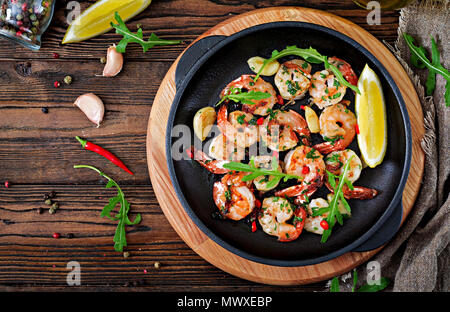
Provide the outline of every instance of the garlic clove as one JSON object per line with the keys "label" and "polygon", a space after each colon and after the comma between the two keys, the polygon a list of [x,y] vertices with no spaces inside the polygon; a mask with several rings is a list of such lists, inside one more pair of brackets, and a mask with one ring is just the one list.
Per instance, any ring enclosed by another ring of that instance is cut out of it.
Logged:
{"label": "garlic clove", "polygon": [[102,101],[99,97],[92,93],[88,93],[82,95],[78,97],[74,103],[86,116],[90,121],[94,123],[99,127],[101,122],[102,122],[105,110],[104,105]]}
{"label": "garlic clove", "polygon": [[123,65],[123,54],[118,52],[117,52],[115,45],[112,46],[107,49],[107,58],[105,66],[103,72],[103,76],[106,77],[113,77],[117,75],[122,69]]}

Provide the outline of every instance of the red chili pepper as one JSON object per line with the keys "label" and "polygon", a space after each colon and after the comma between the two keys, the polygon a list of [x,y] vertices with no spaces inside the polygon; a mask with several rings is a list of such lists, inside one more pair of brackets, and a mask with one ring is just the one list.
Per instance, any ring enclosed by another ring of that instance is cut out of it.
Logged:
{"label": "red chili pepper", "polygon": [[355,127],[356,134],[360,134],[360,132],[358,124],[356,124]]}
{"label": "red chili pepper", "polygon": [[277,98],[278,104],[283,105],[284,105],[284,101],[282,97],[280,96],[282,95],[277,95]]}
{"label": "red chili pepper", "polygon": [[134,175],[125,165],[122,161],[110,152],[101,147],[86,140],[81,139],[80,137],[76,136],[76,138],[86,150],[89,150],[94,152],[106,158],[116,165],[124,170],[128,173],[132,175]]}
{"label": "red chili pepper", "polygon": [[252,232],[256,232],[257,228],[255,219],[252,223]]}
{"label": "red chili pepper", "polygon": [[328,222],[326,220],[322,220],[320,223],[320,225],[324,230],[328,230],[329,228]]}
{"label": "red chili pepper", "polygon": [[257,121],[257,125],[262,125],[264,122],[264,117],[260,117]]}
{"label": "red chili pepper", "polygon": [[310,170],[308,166],[304,166],[302,169],[302,174],[308,174]]}

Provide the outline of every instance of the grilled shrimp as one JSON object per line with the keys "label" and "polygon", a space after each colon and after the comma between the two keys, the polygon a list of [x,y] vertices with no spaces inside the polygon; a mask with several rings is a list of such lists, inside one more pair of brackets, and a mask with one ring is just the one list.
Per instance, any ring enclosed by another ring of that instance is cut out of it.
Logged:
{"label": "grilled shrimp", "polygon": [[323,184],[323,179],[325,172],[325,164],[323,160],[323,156],[317,151],[310,147],[302,145],[289,152],[285,157],[285,172],[288,174],[294,175],[302,177],[301,183],[276,192],[276,196],[298,197],[298,202],[302,203],[305,199],[305,195],[310,196]]}
{"label": "grilled shrimp", "polygon": [[255,197],[251,188],[251,181],[247,182],[242,182],[242,177],[249,173],[239,172],[237,173],[228,173],[219,181],[214,183],[213,190],[213,199],[221,214],[225,218],[238,221],[242,219],[252,212],[255,206]]}
{"label": "grilled shrimp", "polygon": [[272,112],[270,116],[266,118],[260,128],[260,132],[261,138],[267,147],[268,146],[271,150],[278,151],[286,151],[296,146],[300,139],[304,145],[310,145],[310,131],[308,128],[306,120],[299,114],[292,110],[286,111],[276,110]]}
{"label": "grilled shrimp", "polygon": [[[294,211],[294,208],[286,198],[278,197],[269,197],[264,199],[262,206],[262,212],[258,218],[260,225],[265,233],[278,237],[278,240],[282,242],[288,242],[296,239],[301,235],[306,218],[306,212],[304,208],[300,207]],[[286,222],[293,218],[292,224]]]}
{"label": "grilled shrimp", "polygon": [[217,124],[220,130],[225,137],[227,141],[235,145],[236,147],[243,148],[249,147],[258,141],[258,128],[254,125],[250,125],[250,122],[255,119],[252,114],[241,111],[235,111],[228,115],[227,105],[222,105],[218,112],[217,120]]}
{"label": "grilled shrimp", "polygon": [[275,76],[274,81],[283,99],[291,101],[302,99],[307,91],[311,84],[310,80],[311,78],[311,65],[303,60],[295,59],[294,60],[288,61],[282,64],[279,69]]}
{"label": "grilled shrimp", "polygon": [[[325,160],[327,170],[336,175],[338,175],[341,173],[341,169],[352,155],[353,157],[350,161],[349,169],[346,175],[346,179],[352,183],[356,181],[359,177],[362,169],[362,164],[360,159],[355,152],[349,149],[345,149],[347,150],[333,152],[329,154]],[[352,191],[347,185],[343,185],[343,191],[344,197],[348,199],[372,199],[378,194],[377,190],[365,187],[358,186],[354,186]],[[326,186],[332,193],[334,190],[329,182],[330,181],[326,181]]]}
{"label": "grilled shrimp", "polygon": [[[253,180],[254,186],[255,184],[256,189],[263,192],[271,190],[277,187],[278,183],[271,187],[267,187],[268,182],[272,181],[275,177],[273,176],[259,176]],[[262,168],[271,169],[271,166],[272,156],[266,155],[262,156],[256,156],[253,158],[255,166],[258,168]],[[278,171],[282,173],[282,168],[280,164],[278,164]]]}
{"label": "grilled shrimp", "polygon": [[328,59],[329,63],[337,67],[339,71],[343,74],[344,78],[351,84],[356,86],[358,81],[358,78],[352,68],[350,64],[343,60],[336,57],[331,57],[329,58]]}
{"label": "grilled shrimp", "polygon": [[253,90],[271,94],[272,95],[268,98],[260,100],[250,100],[254,103],[253,105],[243,104],[242,106],[242,110],[253,114],[265,116],[269,114],[270,111],[273,107],[277,101],[276,93],[272,85],[261,78],[254,82],[255,75],[243,75],[229,83],[221,92],[221,97],[225,96],[229,92],[231,92],[234,88],[238,88],[242,91],[249,91]]}
{"label": "grilled shrimp", "polygon": [[[307,216],[304,228],[306,231],[322,235],[324,230],[320,224],[322,220],[325,220],[328,216],[330,212],[326,212],[322,214],[317,216],[312,216],[316,209],[324,208],[329,206],[329,202],[322,198],[317,198],[312,200],[307,207]],[[340,201],[338,201],[338,209],[341,215],[349,217],[350,213]],[[328,196],[330,200],[333,197]]]}
{"label": "grilled shrimp", "polygon": [[331,105],[339,103],[345,95],[347,87],[343,85],[337,80],[332,72],[327,70],[322,70],[322,71],[314,73],[311,80],[311,85],[309,89],[310,94],[314,103],[321,109]]}
{"label": "grilled shrimp", "polygon": [[353,150],[345,149],[345,150],[333,152],[327,155],[325,159],[326,169],[335,175],[340,175],[342,167],[346,164],[349,159],[353,156],[353,157],[350,161],[349,169],[346,175],[346,179],[352,183],[356,181],[360,176],[362,169],[362,163],[360,159]]}
{"label": "grilled shrimp", "polygon": [[311,232],[317,234],[323,234],[324,229],[322,228],[320,224],[322,220],[326,219],[329,213],[327,212],[321,215],[316,216],[312,216],[315,209],[324,208],[329,206],[329,204],[325,199],[321,198],[317,198],[312,200],[311,201],[307,207],[307,218],[306,218],[304,227],[306,231]]}
{"label": "grilled shrimp", "polygon": [[197,149],[193,146],[186,150],[186,152],[190,158],[197,161],[198,163],[211,172],[215,174],[223,174],[229,172],[229,170],[222,167],[225,164],[229,161],[217,159],[215,160],[212,159],[202,151]]}
{"label": "grilled shrimp", "polygon": [[320,133],[326,142],[320,143],[314,146],[321,154],[328,154],[333,151],[344,150],[354,139],[356,132],[356,127],[357,121],[355,115],[343,104],[339,103],[326,108],[325,108],[319,118],[320,126]]}

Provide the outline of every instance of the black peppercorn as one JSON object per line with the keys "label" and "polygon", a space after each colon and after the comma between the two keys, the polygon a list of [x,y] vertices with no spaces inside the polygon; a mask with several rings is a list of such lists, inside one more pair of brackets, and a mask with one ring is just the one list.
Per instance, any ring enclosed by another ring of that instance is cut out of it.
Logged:
{"label": "black peppercorn", "polygon": [[46,107],[44,107],[41,109],[44,114],[47,114],[48,112],[48,108]]}

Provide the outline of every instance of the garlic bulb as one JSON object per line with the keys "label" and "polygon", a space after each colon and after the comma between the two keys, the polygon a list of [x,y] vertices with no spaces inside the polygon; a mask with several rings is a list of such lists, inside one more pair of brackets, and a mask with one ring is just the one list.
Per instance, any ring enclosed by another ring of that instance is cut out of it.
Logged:
{"label": "garlic bulb", "polygon": [[74,103],[86,116],[90,121],[94,123],[99,127],[103,119],[105,108],[104,110],[104,105],[102,101],[99,97],[92,93],[88,93],[78,97]]}

